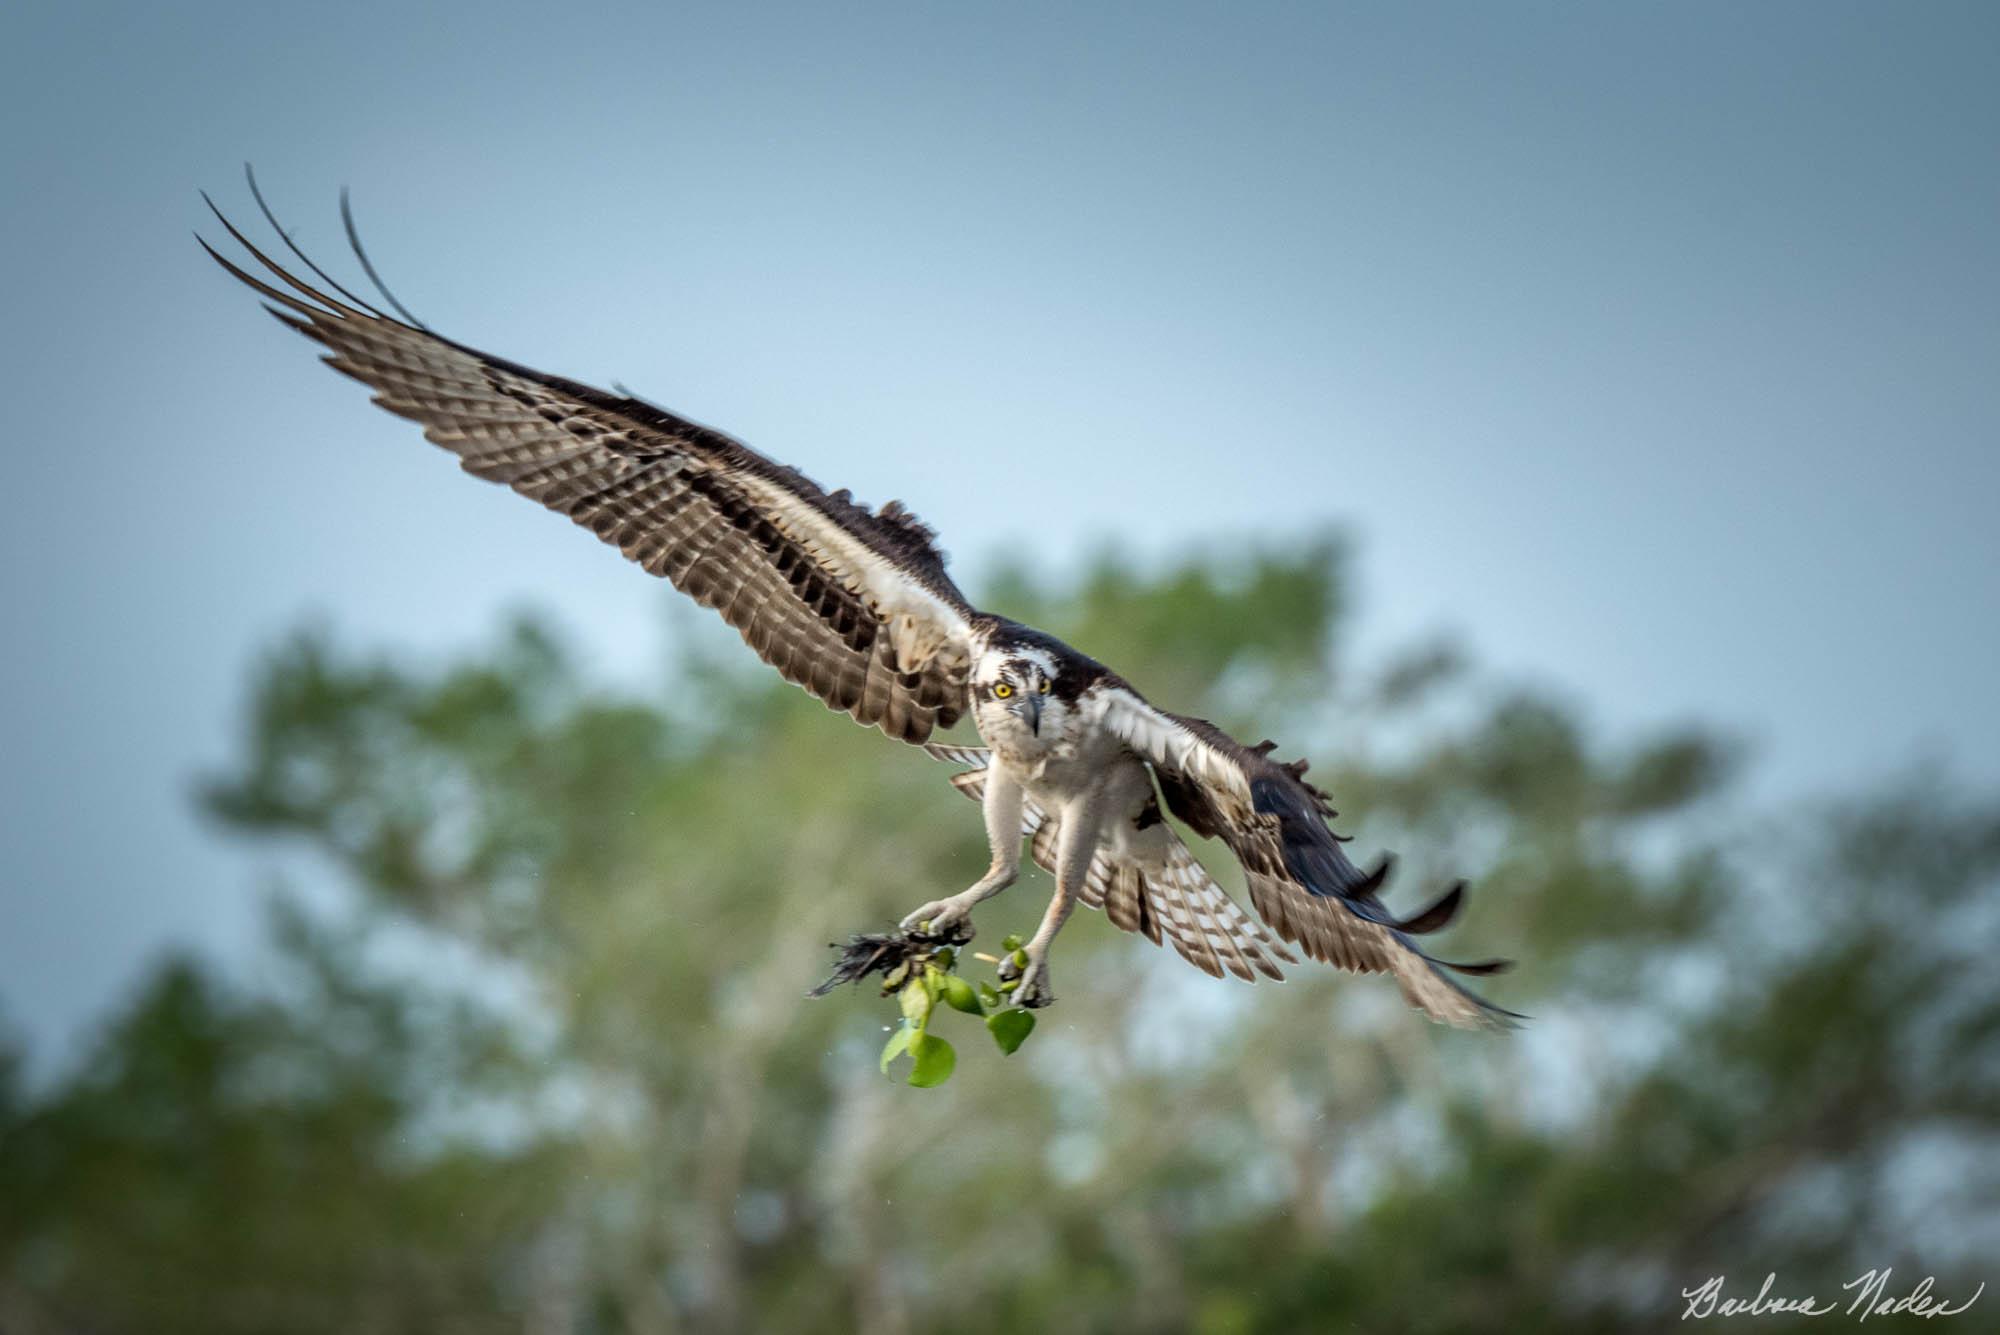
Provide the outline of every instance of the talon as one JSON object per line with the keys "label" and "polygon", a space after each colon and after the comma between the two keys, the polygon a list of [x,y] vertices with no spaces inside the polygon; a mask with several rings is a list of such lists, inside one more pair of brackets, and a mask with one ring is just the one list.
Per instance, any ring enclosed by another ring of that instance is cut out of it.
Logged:
{"label": "talon", "polygon": [[1045,960],[1031,955],[1025,967],[1017,965],[1011,958],[1001,966],[1002,978],[1008,977],[1008,967],[1012,964],[1017,982],[1010,995],[1012,1005],[1030,1009],[1040,1009],[1052,1004],[1055,999],[1049,980]]}
{"label": "talon", "polygon": [[952,945],[963,945],[972,939],[977,932],[970,920],[969,909],[950,901],[937,901],[926,905],[906,916],[900,923],[900,929],[908,935]]}

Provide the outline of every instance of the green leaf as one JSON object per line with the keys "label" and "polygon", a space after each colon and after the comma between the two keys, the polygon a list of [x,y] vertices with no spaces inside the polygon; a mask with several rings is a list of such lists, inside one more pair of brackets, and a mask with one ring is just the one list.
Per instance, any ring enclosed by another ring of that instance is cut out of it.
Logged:
{"label": "green leaf", "polygon": [[945,990],[946,975],[936,964],[925,965],[923,976],[923,984],[930,999],[933,1004],[941,998]]}
{"label": "green leaf", "polygon": [[913,1025],[920,1029],[925,1025],[933,1004],[931,994],[922,979],[913,979],[903,987],[899,995],[899,1003],[904,1017]]}
{"label": "green leaf", "polygon": [[1035,1018],[1032,1013],[1024,1009],[1015,1008],[997,1013],[988,1017],[986,1023],[996,1042],[1003,1052],[1010,1055],[1018,1049],[1035,1027]]}
{"label": "green leaf", "polygon": [[908,1083],[914,1087],[925,1088],[937,1086],[949,1079],[955,1067],[955,1051],[947,1041],[927,1033],[917,1035],[909,1045],[914,1062]]}
{"label": "green leaf", "polygon": [[945,977],[943,998],[951,1007],[965,1013],[977,1015],[985,1014],[979,997],[967,981],[955,975],[949,975]]}
{"label": "green leaf", "polygon": [[885,1076],[895,1058],[909,1049],[911,1042],[917,1031],[909,1024],[898,1025],[895,1032],[886,1043],[880,1057],[880,1069]]}
{"label": "green leaf", "polygon": [[1003,952],[1011,953],[1020,950],[1023,945],[1023,939],[1017,934],[1010,934],[1003,938],[1001,945]]}
{"label": "green leaf", "polygon": [[1002,1003],[1003,999],[1001,995],[994,987],[982,981],[978,986],[978,995],[984,1006],[989,1009],[997,1009]]}
{"label": "green leaf", "polygon": [[1012,951],[1011,958],[1014,965],[1020,969],[1025,969],[1030,959],[1024,949],[1017,948]]}

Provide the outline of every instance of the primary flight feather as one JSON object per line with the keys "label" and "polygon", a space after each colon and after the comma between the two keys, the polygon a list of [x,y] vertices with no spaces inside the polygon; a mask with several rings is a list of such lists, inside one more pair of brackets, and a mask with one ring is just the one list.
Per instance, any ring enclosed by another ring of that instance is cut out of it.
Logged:
{"label": "primary flight feather", "polygon": [[[1435,1020],[1487,1028],[1518,1018],[1474,994],[1447,973],[1493,974],[1503,963],[1447,964],[1425,953],[1413,938],[1446,925],[1463,901],[1460,886],[1412,917],[1398,919],[1378,897],[1388,862],[1365,874],[1349,860],[1326,822],[1334,813],[1298,763],[1272,761],[1270,742],[1247,748],[1210,723],[1157,709],[1111,670],[1049,635],[973,607],[949,576],[931,530],[896,501],[875,512],[726,436],[640,400],[534,370],[443,337],[420,325],[384,292],[399,319],[352,295],[279,235],[325,288],[306,282],[258,249],[218,210],[215,215],[261,275],[201,243],[223,268],[263,295],[276,318],[327,349],[326,363],[372,388],[376,404],[422,425],[426,438],[457,455],[463,469],[559,511],[726,619],[765,662],[834,709],[964,768],[952,783],[982,805],[993,860],[971,888],[915,909],[903,926],[955,941],[970,938],[972,908],[1016,881],[1024,839],[1057,888],[1018,970],[1014,1001],[1032,1007],[1050,1002],[1050,944],[1078,901],[1102,909],[1117,926],[1165,943],[1209,974],[1279,978],[1297,948],[1340,969],[1393,975],[1407,1001]],[[1222,839],[1242,865],[1258,923],[1214,882],[1163,817],[1161,806],[1200,835]],[[985,748],[930,743],[932,735],[970,714]]]}

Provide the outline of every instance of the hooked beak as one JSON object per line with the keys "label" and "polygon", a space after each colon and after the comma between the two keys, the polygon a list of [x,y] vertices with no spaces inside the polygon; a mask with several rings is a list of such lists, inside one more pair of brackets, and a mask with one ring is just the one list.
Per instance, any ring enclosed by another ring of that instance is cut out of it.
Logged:
{"label": "hooked beak", "polygon": [[1025,695],[1020,705],[1016,707],[1016,713],[1025,717],[1033,735],[1039,736],[1039,724],[1042,712],[1042,700],[1039,694],[1031,693]]}

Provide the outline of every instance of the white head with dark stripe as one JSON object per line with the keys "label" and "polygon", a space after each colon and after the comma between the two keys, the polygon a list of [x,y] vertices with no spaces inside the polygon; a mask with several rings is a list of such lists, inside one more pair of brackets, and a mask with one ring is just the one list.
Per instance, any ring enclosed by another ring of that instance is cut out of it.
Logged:
{"label": "white head with dark stripe", "polygon": [[1076,692],[1064,686],[1061,660],[1042,646],[1012,640],[991,643],[975,662],[971,683],[974,720],[979,732],[991,743],[1033,750],[1051,745],[1066,731]]}

